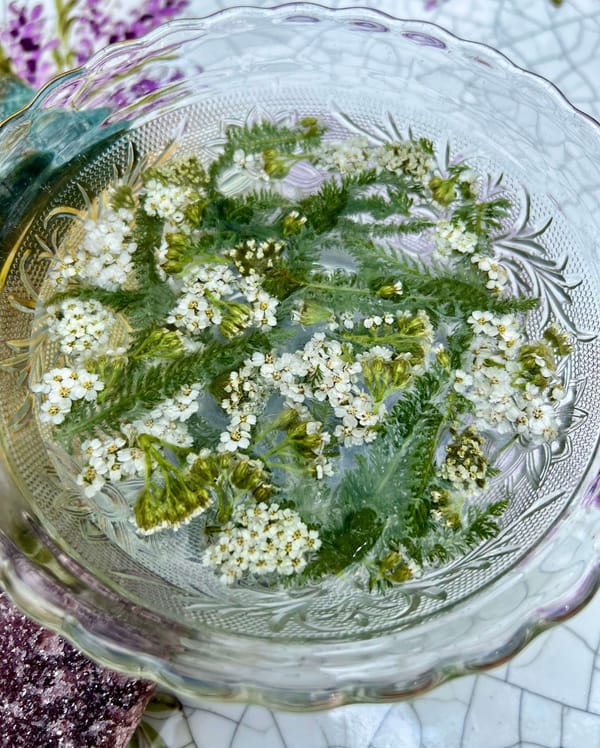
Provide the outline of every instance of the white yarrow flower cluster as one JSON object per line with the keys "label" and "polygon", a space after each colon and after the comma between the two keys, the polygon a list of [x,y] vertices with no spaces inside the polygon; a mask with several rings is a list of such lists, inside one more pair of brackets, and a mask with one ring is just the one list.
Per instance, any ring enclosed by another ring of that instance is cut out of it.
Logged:
{"label": "white yarrow flower cluster", "polygon": [[309,529],[296,512],[289,508],[281,509],[277,503],[269,505],[262,503],[253,506],[239,506],[234,511],[231,520],[223,528],[213,543],[204,552],[202,559],[204,565],[212,567],[220,572],[220,580],[225,583],[234,583],[246,574],[259,575],[274,574],[286,576],[302,571],[307,563],[307,555],[320,547],[321,543],[317,532]]}
{"label": "white yarrow flower cluster", "polygon": [[277,323],[275,312],[279,301],[262,289],[259,276],[255,275],[241,276],[222,263],[207,263],[187,269],[184,275],[182,287],[176,304],[166,321],[193,336],[210,327],[218,327],[229,319],[237,330],[242,330],[252,326],[263,328],[274,327]]}
{"label": "white yarrow flower cluster", "polygon": [[237,195],[255,189],[262,189],[270,181],[270,177],[265,168],[264,158],[261,153],[254,154],[246,152],[242,149],[238,149],[234,152],[232,165],[222,171],[217,180],[217,188],[223,195]]}
{"label": "white yarrow flower cluster", "polygon": [[317,165],[330,171],[335,171],[344,176],[363,170],[370,165],[379,171],[386,171],[396,174],[407,174],[421,181],[427,180],[434,166],[434,159],[422,144],[407,140],[379,145],[371,144],[365,136],[355,136],[342,141],[324,142],[317,154]]}
{"label": "white yarrow flower cluster", "polygon": [[123,432],[128,434],[130,438],[137,434],[147,434],[169,444],[184,447],[192,446],[193,440],[185,423],[198,411],[199,403],[198,398],[201,388],[200,384],[185,385],[173,396],[164,400],[140,418],[128,425],[122,427]]}
{"label": "white yarrow flower cluster", "polygon": [[158,179],[150,179],[145,185],[145,194],[143,200],[143,208],[147,215],[157,217],[174,224],[179,224],[183,222],[185,217],[184,212],[189,203],[193,193],[191,189],[176,184],[166,183]]}
{"label": "white yarrow flower cluster", "polygon": [[31,391],[42,396],[42,401],[40,405],[40,421],[57,425],[62,423],[67,415],[71,410],[74,402],[82,400],[92,402],[96,400],[99,392],[104,389],[104,384],[96,374],[88,372],[85,368],[75,368],[63,367],[49,370],[44,373],[41,382],[31,385]]}
{"label": "white yarrow flower cluster", "polygon": [[124,352],[124,348],[116,349],[110,346],[111,335],[117,321],[113,312],[94,299],[83,301],[75,299],[68,299],[56,304],[47,307],[47,323],[49,338],[59,343],[60,351],[71,358],[83,361],[92,356],[97,357],[105,354],[114,355]]}
{"label": "white yarrow flower cluster", "polygon": [[86,496],[92,497],[101,490],[107,482],[115,483],[125,480],[143,477],[146,472],[146,461],[143,451],[136,447],[128,447],[125,439],[119,436],[112,438],[103,439],[96,438],[84,441],[81,446],[81,452],[83,460],[83,467],[77,478],[77,484],[82,487]]}
{"label": "white yarrow flower cluster", "polygon": [[132,255],[138,246],[131,239],[131,226],[133,219],[133,213],[125,208],[115,210],[102,203],[99,214],[95,219],[89,218],[83,222],[84,238],[78,246],[75,261],[77,277],[95,286],[108,290],[116,290],[125,285],[133,268]]}
{"label": "white yarrow flower cluster", "polygon": [[454,389],[471,402],[476,416],[475,427],[482,433],[491,430],[501,434],[516,433],[529,443],[538,444],[554,440],[558,433],[558,420],[553,401],[562,397],[562,389],[553,372],[544,367],[544,361],[539,361],[541,373],[548,378],[548,388],[541,388],[523,378],[522,364],[518,359],[521,346],[527,343],[518,319],[510,314],[497,316],[488,311],[475,311],[468,320],[475,334],[462,368],[454,372]]}
{"label": "white yarrow flower cluster", "polygon": [[342,141],[324,142],[317,154],[317,165],[330,171],[335,171],[343,175],[348,175],[364,169],[367,161],[371,158],[372,147],[368,140],[365,136],[356,136]]}
{"label": "white yarrow flower cluster", "polygon": [[477,235],[467,230],[462,222],[453,222],[445,220],[440,220],[434,228],[433,233],[434,247],[433,254],[436,259],[445,260],[450,258],[457,253],[461,255],[472,255],[475,251],[477,244]]}
{"label": "white yarrow flower cluster", "polygon": [[48,272],[48,281],[51,288],[56,291],[61,291],[67,288],[70,282],[77,277],[78,267],[75,258],[68,254],[60,256],[56,255],[52,257]]}
{"label": "white yarrow flower cluster", "polygon": [[[231,373],[229,381],[225,388],[228,395],[220,404],[230,416],[230,423],[227,430],[221,434],[220,451],[234,451],[248,447],[252,427],[256,422],[256,416],[264,406],[268,392],[277,391],[284,399],[284,407],[292,408],[305,415],[303,408],[307,401],[327,402],[333,409],[334,415],[339,420],[333,435],[345,446],[357,446],[373,441],[376,435],[374,428],[386,414],[382,405],[377,410],[371,394],[361,389],[359,382],[362,370],[360,360],[348,361],[339,341],[327,339],[323,332],[314,334],[301,350],[281,354],[256,352],[239,371]],[[331,474],[332,468],[329,462],[323,458],[323,448],[331,441],[331,435],[318,424],[319,448],[315,452],[315,458],[319,458],[319,467],[316,471],[318,479]]]}
{"label": "white yarrow flower cluster", "polygon": [[434,158],[420,143],[406,140],[392,143],[387,143],[375,149],[375,162],[379,168],[397,174],[406,173],[423,182],[428,178],[434,167]]}

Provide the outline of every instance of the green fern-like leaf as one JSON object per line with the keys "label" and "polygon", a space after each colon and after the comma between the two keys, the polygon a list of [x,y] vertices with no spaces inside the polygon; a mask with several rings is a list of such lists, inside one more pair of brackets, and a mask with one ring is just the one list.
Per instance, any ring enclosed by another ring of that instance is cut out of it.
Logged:
{"label": "green fern-like leaf", "polygon": [[370,550],[377,541],[383,526],[373,509],[366,507],[347,513],[340,525],[328,528],[321,535],[322,545],[315,559],[308,564],[302,574],[301,579],[317,579],[327,574],[339,574],[353,564],[361,560]]}

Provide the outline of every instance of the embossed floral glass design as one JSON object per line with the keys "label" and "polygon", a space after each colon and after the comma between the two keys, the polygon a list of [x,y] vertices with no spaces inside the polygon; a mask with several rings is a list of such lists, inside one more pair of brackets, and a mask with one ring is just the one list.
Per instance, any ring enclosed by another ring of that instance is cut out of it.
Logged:
{"label": "embossed floral glass design", "polygon": [[[141,40],[107,49],[82,68],[51,82],[30,106],[4,123],[0,132],[0,206],[3,267],[0,301],[1,357],[2,501],[0,505],[0,579],[13,598],[30,615],[64,634],[94,658],[112,667],[151,677],[189,697],[253,700],[284,708],[322,708],[347,702],[390,700],[410,696],[453,676],[488,666],[509,657],[546,626],[570,614],[588,599],[598,584],[600,513],[597,481],[600,414],[597,379],[598,363],[600,188],[594,165],[600,162],[600,132],[595,122],[573,109],[550,83],[520,70],[492,49],[458,39],[432,24],[397,20],[371,10],[330,10],[310,4],[291,4],[272,9],[237,8],[203,19],[170,23]],[[46,219],[57,205],[81,205],[81,186],[92,194],[105,186],[116,168],[125,166],[131,146],[141,155],[157,151],[175,139],[182,150],[210,160],[223,143],[224,126],[266,120],[281,124],[293,113],[325,118],[337,138],[359,134],[379,143],[409,131],[430,138],[442,152],[445,142],[482,172],[503,176],[517,208],[496,242],[504,260],[541,304],[531,321],[532,334],[553,319],[569,330],[577,344],[563,374],[569,392],[563,406],[570,426],[562,439],[516,459],[508,453],[493,491],[514,494],[499,536],[437,571],[376,595],[356,583],[331,580],[299,588],[222,587],[209,571],[192,562],[193,529],[177,543],[163,536],[138,537],[128,521],[128,508],[116,490],[108,488],[100,499],[88,500],[63,478],[69,472],[30,413],[25,373],[36,343],[35,317],[30,308],[31,293],[42,285],[47,265],[41,257],[39,238],[47,231]],[[537,232],[551,220],[541,247]]]}

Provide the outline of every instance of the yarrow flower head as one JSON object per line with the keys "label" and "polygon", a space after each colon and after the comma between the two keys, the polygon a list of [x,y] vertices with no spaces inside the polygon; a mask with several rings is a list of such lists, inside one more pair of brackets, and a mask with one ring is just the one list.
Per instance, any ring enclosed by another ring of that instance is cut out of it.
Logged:
{"label": "yarrow flower head", "polygon": [[[552,403],[564,395],[556,374],[555,358],[557,351],[544,341],[528,342],[518,318],[511,314],[497,315],[485,310],[472,312],[467,321],[475,333],[468,352],[463,358],[463,368],[454,371],[454,390],[472,403],[476,418],[476,427],[481,431],[495,431],[499,433],[517,433],[524,441],[534,444],[554,441],[559,431],[557,412]],[[553,393],[556,387],[556,398]]]}
{"label": "yarrow flower head", "polygon": [[58,343],[61,353],[75,360],[83,361],[93,356],[98,357],[105,355],[118,355],[124,352],[124,347],[112,347],[111,340],[117,325],[117,319],[113,312],[94,299],[83,301],[75,299],[69,299],[47,307],[47,324],[49,337]]}
{"label": "yarrow flower head", "polygon": [[455,223],[446,220],[442,220],[437,223],[433,233],[434,241],[434,257],[439,260],[448,260],[454,256],[459,255],[471,255],[475,252],[478,241],[477,235],[471,232],[467,231],[463,223],[459,221]]}
{"label": "yarrow flower head", "polygon": [[77,279],[89,285],[107,290],[116,290],[127,283],[133,268],[132,255],[137,245],[131,238],[131,223],[133,219],[133,213],[125,208],[115,210],[108,205],[101,202],[99,208],[99,215],[87,217],[83,222],[83,238],[76,248],[67,246],[67,251],[52,262],[49,273],[59,290],[64,290],[69,283]]}
{"label": "yarrow flower head", "polygon": [[181,387],[179,391],[171,397],[166,399],[127,426],[121,429],[131,437],[144,433],[168,444],[183,447],[192,446],[193,440],[185,424],[198,411],[198,397],[201,387],[198,383]]}
{"label": "yarrow flower head", "polygon": [[145,184],[145,193],[143,201],[144,211],[150,216],[156,216],[178,225],[184,221],[186,208],[189,204],[193,194],[192,190],[175,184],[167,184],[155,178],[148,180]]}
{"label": "yarrow flower head", "polygon": [[263,576],[271,574],[285,576],[300,572],[305,568],[310,553],[319,549],[321,542],[317,531],[309,529],[294,510],[280,507],[275,503],[269,505],[261,503],[253,507],[241,506],[235,509],[232,518],[205,551],[202,558],[203,563],[216,569],[222,581],[230,584],[247,575]]}
{"label": "yarrow flower head", "polygon": [[82,442],[81,447],[83,467],[77,478],[77,482],[83,489],[86,496],[92,497],[108,483],[117,483],[124,480],[141,477],[145,474],[146,464],[144,453],[140,448],[127,446],[126,440],[120,436],[104,439],[96,438]]}
{"label": "yarrow flower head", "polygon": [[81,368],[58,367],[45,372],[40,382],[31,385],[31,391],[41,395],[40,416],[40,421],[57,425],[62,423],[70,412],[75,402],[82,400],[88,402],[93,402],[104,388],[104,384],[97,375]]}

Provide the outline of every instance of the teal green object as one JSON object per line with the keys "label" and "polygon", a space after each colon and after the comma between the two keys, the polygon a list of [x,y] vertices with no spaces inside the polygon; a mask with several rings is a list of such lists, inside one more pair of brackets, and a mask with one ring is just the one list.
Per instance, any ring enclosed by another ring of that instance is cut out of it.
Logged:
{"label": "teal green object", "polygon": [[[108,145],[111,140],[128,128],[127,122],[104,125],[113,110],[104,107],[85,111],[55,108],[32,110],[27,126],[27,132],[16,137],[13,145],[8,147],[0,156],[0,259],[5,254],[3,247],[29,210],[45,196],[51,193],[51,186],[68,182],[69,178],[81,168],[83,162]],[[10,141],[10,133],[17,125],[9,116],[29,103],[34,91],[11,76],[1,76],[0,81],[0,132]]]}
{"label": "teal green object", "polygon": [[35,93],[35,90],[23,83],[13,75],[0,73],[0,121],[17,111],[29,103]]}

